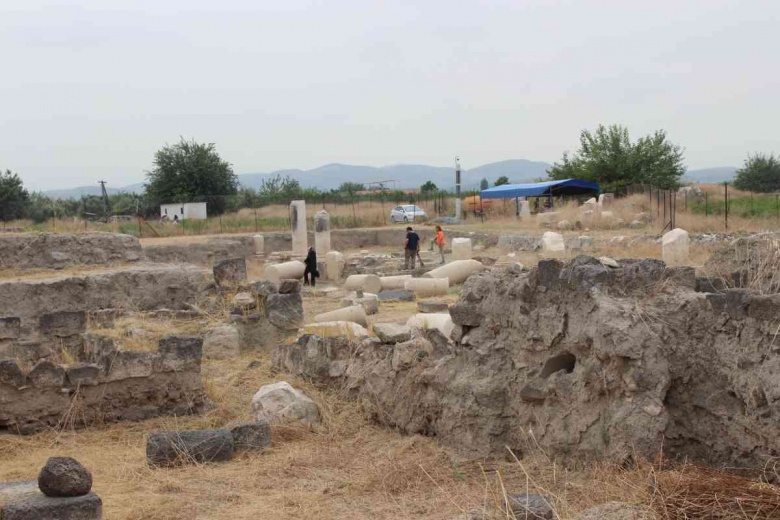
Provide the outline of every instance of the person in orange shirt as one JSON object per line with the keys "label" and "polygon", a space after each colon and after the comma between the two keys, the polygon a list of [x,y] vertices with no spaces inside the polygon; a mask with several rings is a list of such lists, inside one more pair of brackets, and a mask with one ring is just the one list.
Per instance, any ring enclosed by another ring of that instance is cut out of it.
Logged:
{"label": "person in orange shirt", "polygon": [[444,252],[444,247],[445,243],[444,234],[442,229],[440,225],[437,225],[435,229],[436,229],[435,237],[432,239],[431,250],[433,250],[433,245],[434,243],[438,246],[441,257],[441,263],[443,264],[445,263]]}

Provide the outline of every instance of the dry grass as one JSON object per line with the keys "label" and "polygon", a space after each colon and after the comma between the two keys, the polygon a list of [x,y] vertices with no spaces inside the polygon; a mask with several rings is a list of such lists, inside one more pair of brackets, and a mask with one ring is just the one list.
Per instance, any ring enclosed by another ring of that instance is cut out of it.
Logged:
{"label": "dry grass", "polygon": [[[96,492],[103,498],[105,519],[171,520],[233,518],[237,519],[314,517],[348,519],[447,518],[475,507],[498,513],[504,493],[540,490],[554,494],[556,507],[565,515],[599,502],[617,499],[642,501],[646,472],[640,471],[615,473],[603,466],[577,472],[566,471],[543,458],[524,459],[521,464],[508,460],[463,461],[437,445],[434,439],[401,435],[371,424],[356,404],[342,401],[336,393],[321,392],[302,381],[291,381],[314,397],[323,412],[325,428],[319,433],[288,426],[275,426],[272,447],[261,455],[245,454],[228,463],[199,465],[170,469],[150,469],[144,462],[145,433],[158,429],[213,428],[248,419],[251,397],[260,385],[273,381],[267,356],[260,356],[260,368],[247,368],[253,357],[247,356],[235,360],[205,363],[204,371],[207,389],[217,408],[201,417],[162,418],[139,423],[126,423],[77,431],[53,431],[29,437],[0,436],[0,480],[32,480],[48,456],[72,456],[83,462],[93,473]],[[599,484],[594,492],[594,479]]]}

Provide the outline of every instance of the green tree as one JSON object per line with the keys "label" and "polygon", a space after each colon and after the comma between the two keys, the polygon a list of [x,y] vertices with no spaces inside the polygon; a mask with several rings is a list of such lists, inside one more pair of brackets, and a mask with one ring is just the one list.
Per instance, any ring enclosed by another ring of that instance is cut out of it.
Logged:
{"label": "green tree", "polygon": [[4,172],[0,171],[0,220],[7,221],[23,218],[27,211],[30,197],[28,191],[25,189],[21,178],[10,170]]}
{"label": "green tree", "polygon": [[436,185],[430,180],[429,180],[420,187],[420,191],[423,193],[427,193],[439,191]]}
{"label": "green tree", "polygon": [[777,157],[773,154],[768,155],[762,154],[755,154],[747,158],[743,167],[737,170],[733,185],[737,188],[748,191],[765,193],[770,192],[780,191],[780,157]]}
{"label": "green tree", "polygon": [[556,180],[575,178],[599,182],[603,191],[611,191],[633,184],[649,184],[660,188],[669,189],[678,188],[680,178],[685,172],[683,150],[679,145],[669,142],[665,132],[660,130],[651,135],[643,137],[632,143],[627,128],[619,125],[605,126],[600,124],[594,133],[584,129],[580,136],[580,150],[573,154],[564,153],[561,161],[554,164],[548,172],[551,179]]}
{"label": "green tree", "polygon": [[495,181],[494,186],[499,186],[507,184],[509,184],[509,180],[507,176],[501,176]]}
{"label": "green tree", "polygon": [[487,179],[486,178],[482,178],[480,182],[480,190],[485,190],[489,188],[489,183]]}
{"label": "green tree", "polygon": [[230,164],[222,159],[216,151],[214,143],[200,143],[182,138],[179,143],[166,146],[156,152],[153,169],[147,173],[146,194],[159,203],[174,202],[207,202],[210,215],[222,213],[226,207],[227,197],[237,193],[238,180]]}
{"label": "green tree", "polygon": [[349,195],[350,197],[354,197],[358,192],[365,191],[365,187],[362,183],[348,182],[343,182],[336,191]]}

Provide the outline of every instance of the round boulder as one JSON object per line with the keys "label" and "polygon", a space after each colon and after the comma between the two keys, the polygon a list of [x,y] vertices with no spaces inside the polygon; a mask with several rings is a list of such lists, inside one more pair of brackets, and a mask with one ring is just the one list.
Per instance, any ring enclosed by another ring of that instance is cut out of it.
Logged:
{"label": "round boulder", "polygon": [[92,479],[91,473],[80,463],[71,457],[54,457],[49,459],[41,471],[38,478],[38,485],[42,493],[51,497],[72,497],[86,495],[91,491]]}

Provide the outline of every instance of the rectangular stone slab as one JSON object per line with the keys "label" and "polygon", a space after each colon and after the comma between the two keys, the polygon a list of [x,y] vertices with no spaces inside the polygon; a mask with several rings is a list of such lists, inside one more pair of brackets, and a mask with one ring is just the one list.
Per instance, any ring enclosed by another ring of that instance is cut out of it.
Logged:
{"label": "rectangular stone slab", "polygon": [[0,484],[0,519],[5,520],[39,520],[46,519],[69,520],[98,520],[102,518],[102,501],[99,496],[93,493],[77,497],[60,498],[48,497],[39,491],[36,481],[28,482],[4,483]]}

